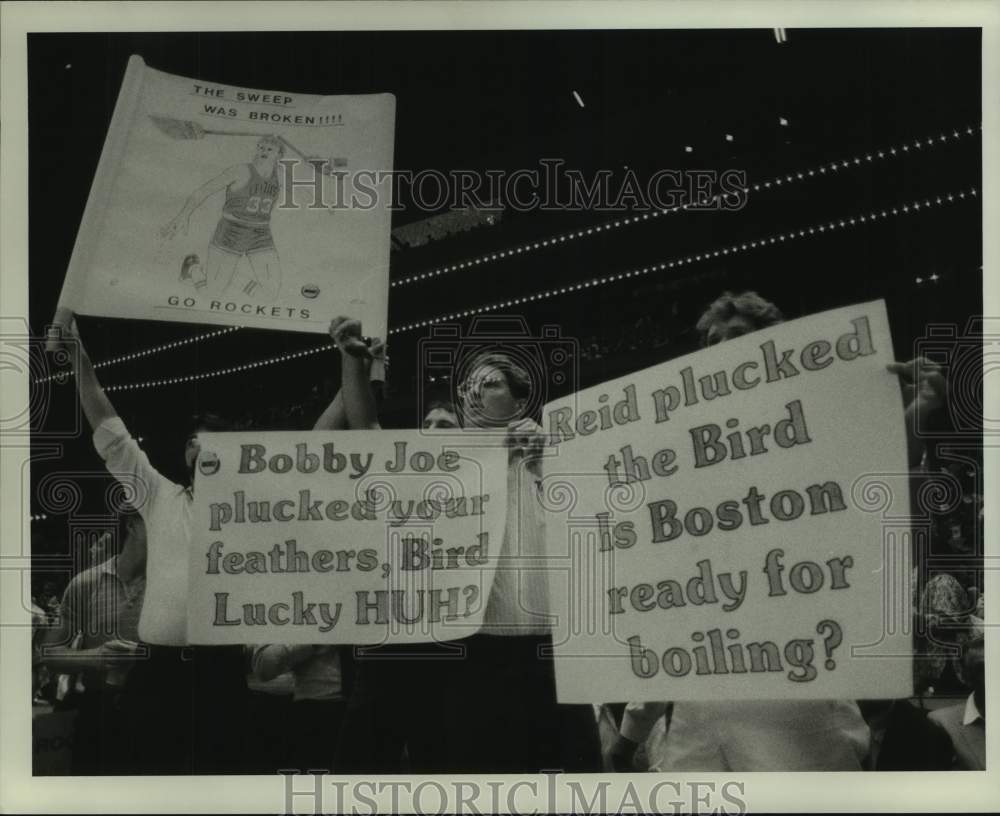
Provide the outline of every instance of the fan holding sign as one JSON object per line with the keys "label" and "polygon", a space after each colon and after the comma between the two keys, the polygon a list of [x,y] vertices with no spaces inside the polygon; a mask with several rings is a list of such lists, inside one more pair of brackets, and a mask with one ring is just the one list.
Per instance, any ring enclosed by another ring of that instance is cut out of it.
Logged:
{"label": "fan holding sign", "polygon": [[[645,743],[651,771],[722,771],[861,770],[868,751],[869,730],[855,701],[847,699],[800,699],[789,693],[786,699],[726,699],[709,694],[700,698],[696,695],[671,704],[663,702],[632,702],[626,708],[618,737],[605,750],[609,765],[618,770],[629,770],[637,745]],[[726,293],[716,300],[697,323],[704,348],[737,338],[785,322],[778,308],[751,291],[736,295]],[[724,645],[722,630],[730,639],[740,636],[736,627],[709,631],[708,644],[691,650],[698,662],[698,674],[752,675],[758,662],[767,663],[767,672],[776,671],[769,658],[765,661],[760,652],[773,644],[750,643],[748,664],[744,662],[740,643]],[[917,379],[922,411],[939,410],[944,401],[944,380],[934,366],[918,360],[906,364],[890,363],[887,368],[907,381]],[[777,560],[784,551],[773,547],[782,541],[781,531],[772,531],[764,569],[772,597],[787,595],[777,574],[785,568]],[[801,679],[817,676],[812,666],[812,640],[798,642],[809,659],[809,672],[796,674]],[[911,404],[907,417],[911,465],[914,461],[911,416],[915,406]],[[829,367],[834,361],[803,356],[816,369]],[[784,658],[790,665],[795,652],[785,648]],[[690,636],[697,643],[703,643],[704,635],[699,631]],[[821,635],[833,621],[824,620],[817,631]],[[704,596],[688,599],[691,604],[704,604]],[[858,354],[874,354],[858,342]],[[902,672],[898,672],[894,682],[905,686]],[[828,659],[824,665],[829,671],[836,663]],[[852,359],[845,343],[843,359]],[[811,593],[813,589],[800,586],[798,592]],[[726,664],[727,653],[732,659],[731,670]],[[826,561],[833,568],[840,559]],[[821,340],[828,353],[832,345]],[[846,590],[849,582],[845,579],[840,586]],[[774,383],[782,377],[773,371]],[[671,657],[680,650],[666,650]],[[747,390],[749,382],[736,387]]]}

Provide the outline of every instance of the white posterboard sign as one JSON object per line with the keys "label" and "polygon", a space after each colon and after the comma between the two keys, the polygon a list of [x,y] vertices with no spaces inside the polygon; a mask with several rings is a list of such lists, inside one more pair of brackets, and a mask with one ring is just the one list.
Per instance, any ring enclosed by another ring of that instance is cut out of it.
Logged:
{"label": "white posterboard sign", "polygon": [[884,302],[876,301],[803,318],[745,336],[554,401],[545,407],[545,428],[560,444],[546,461],[542,492],[547,509],[547,542],[556,630],[556,674],[560,702],[905,697],[911,694],[910,539],[905,521],[909,506],[903,402],[897,377],[885,370],[893,355]]}
{"label": "white posterboard sign", "polygon": [[371,336],[386,337],[395,97],[390,94],[324,96],[240,88],[172,75],[151,68],[134,55],[127,69],[70,262],[58,306],[81,314],[325,333],[332,315],[349,314],[360,319]]}
{"label": "white posterboard sign", "polygon": [[504,534],[508,451],[501,446],[466,446],[419,431],[314,431],[202,434],[194,494],[188,610],[188,642],[195,644],[254,643],[333,643],[367,645],[455,640],[475,633],[482,623]]}

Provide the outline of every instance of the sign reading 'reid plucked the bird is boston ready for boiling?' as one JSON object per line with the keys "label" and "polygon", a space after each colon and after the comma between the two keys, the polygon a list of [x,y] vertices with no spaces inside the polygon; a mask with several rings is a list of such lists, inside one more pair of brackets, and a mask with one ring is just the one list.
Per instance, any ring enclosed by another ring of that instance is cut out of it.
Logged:
{"label": "sign reading 'reid plucked the bird is boston ready for boiling?'", "polygon": [[[885,368],[894,358],[883,301],[838,309],[771,327],[552,402],[545,407],[545,426],[558,448],[546,458],[542,494],[546,507],[552,602],[556,615],[557,678],[560,701],[658,700],[906,697],[911,691],[909,538],[886,521],[888,503],[897,518],[908,513],[907,471],[903,402],[897,377]],[[879,486],[890,481],[899,490],[885,498]]]}

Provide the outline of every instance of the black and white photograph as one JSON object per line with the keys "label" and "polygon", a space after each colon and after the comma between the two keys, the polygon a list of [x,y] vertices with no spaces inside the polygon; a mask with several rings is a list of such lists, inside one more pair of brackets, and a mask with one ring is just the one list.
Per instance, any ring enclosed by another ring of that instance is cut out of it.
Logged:
{"label": "black and white photograph", "polygon": [[985,3],[886,6],[883,14],[850,3],[716,4],[685,17],[685,5],[576,3],[4,4],[2,407],[2,715],[6,812],[133,810],[299,812],[753,812],[765,809],[991,809],[1000,799],[987,771],[986,697],[995,547],[987,496],[995,495],[996,375],[1000,329],[989,213],[995,214],[997,6]]}

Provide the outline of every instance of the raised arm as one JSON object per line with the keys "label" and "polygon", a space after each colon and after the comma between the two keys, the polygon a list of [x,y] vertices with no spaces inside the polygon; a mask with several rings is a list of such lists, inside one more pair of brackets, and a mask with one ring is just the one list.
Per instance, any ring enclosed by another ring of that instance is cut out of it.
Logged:
{"label": "raised arm", "polygon": [[312,430],[343,430],[348,428],[348,422],[341,392],[339,390],[329,405],[317,420]]}
{"label": "raised arm", "polygon": [[[343,430],[350,428],[344,401],[343,392],[339,390],[332,401],[315,423],[313,430]],[[384,379],[384,367],[385,347],[380,341],[375,340],[370,350],[373,360],[370,366],[369,377],[370,381],[374,381]]]}
{"label": "raised arm", "polygon": [[56,324],[61,333],[61,345],[69,353],[73,363],[75,379],[82,409],[92,429],[96,431],[104,421],[117,417],[117,412],[101,386],[85,348],[79,336],[74,315],[70,313],[64,317],[65,322]]}
{"label": "raised arm", "polygon": [[914,469],[920,465],[927,447],[927,439],[933,439],[934,432],[940,430],[945,420],[945,409],[948,397],[948,384],[940,365],[921,356],[905,363],[895,362],[887,366],[889,371],[898,375],[904,387],[905,417],[909,466]]}
{"label": "raised arm", "polygon": [[362,337],[360,321],[345,317],[337,317],[331,322],[330,334],[341,353],[342,361],[342,386],[343,404],[349,428],[356,430],[379,429],[375,399],[371,389],[369,377],[372,355]]}
{"label": "raised arm", "polygon": [[173,238],[179,230],[186,235],[188,230],[189,220],[193,212],[208,198],[234,184],[240,185],[246,183],[249,179],[249,171],[246,165],[234,165],[194,190],[186,200],[180,212],[167,224],[159,230],[162,238]]}
{"label": "raised arm", "polygon": [[70,354],[73,360],[75,378],[82,409],[93,431],[94,445],[112,476],[134,491],[133,504],[144,518],[149,509],[151,500],[166,480],[151,464],[146,455],[131,436],[101,386],[77,331],[75,317],[69,312],[58,324],[61,338],[60,343]]}

